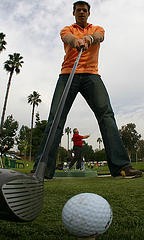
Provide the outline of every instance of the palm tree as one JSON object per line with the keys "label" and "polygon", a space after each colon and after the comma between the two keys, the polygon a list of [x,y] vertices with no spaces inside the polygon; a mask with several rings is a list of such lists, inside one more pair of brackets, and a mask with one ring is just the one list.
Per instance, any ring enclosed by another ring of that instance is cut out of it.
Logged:
{"label": "palm tree", "polygon": [[69,149],[69,136],[71,133],[71,128],[67,127],[66,129],[65,127],[65,133],[67,134],[68,138],[68,146],[67,144],[68,147],[68,151]]}
{"label": "palm tree", "polygon": [[1,31],[0,36],[0,53],[4,50],[6,49],[5,46],[7,43],[4,39],[5,37],[5,33],[4,35]]}
{"label": "palm tree", "polygon": [[97,140],[97,141],[99,144],[99,150],[101,150],[101,145],[102,139],[99,137]]}
{"label": "palm tree", "polygon": [[9,92],[10,88],[10,86],[13,74],[14,74],[14,72],[17,74],[21,73],[20,72],[20,68],[24,62],[22,61],[23,57],[18,53],[14,53],[13,55],[11,54],[9,54],[9,61],[8,59],[5,63],[4,61],[4,69],[10,74],[9,77],[7,87],[4,103],[3,110],[2,109],[1,125],[0,130],[2,134],[2,131],[4,120],[6,109],[8,97]]}
{"label": "palm tree", "polygon": [[29,102],[31,106],[32,104],[32,110],[31,123],[31,127],[30,142],[30,151],[29,158],[31,161],[31,156],[32,142],[32,132],[33,128],[34,118],[35,107],[39,105],[39,103],[43,102],[42,101],[40,98],[40,94],[38,92],[34,91],[33,92],[33,93],[28,96],[28,104]]}

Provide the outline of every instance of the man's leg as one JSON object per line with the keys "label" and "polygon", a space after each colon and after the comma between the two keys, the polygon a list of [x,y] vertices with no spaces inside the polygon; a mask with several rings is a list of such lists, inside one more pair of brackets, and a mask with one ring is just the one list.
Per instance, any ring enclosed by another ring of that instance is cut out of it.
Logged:
{"label": "man's leg", "polygon": [[[56,157],[57,151],[62,135],[64,126],[67,116],[67,115],[78,92],[78,88],[77,84],[73,84],[73,82],[71,87],[67,98],[65,104],[56,132],[53,143],[48,156],[47,157],[47,167],[45,173],[45,178],[51,178],[54,176],[56,163]],[[48,122],[45,129],[43,137],[38,153],[36,157],[35,162],[33,169],[35,170],[40,159],[43,153],[43,151],[47,137],[53,121],[57,108],[59,102],[64,89],[69,75],[67,74],[63,75],[60,75],[54,94],[51,106],[50,114],[49,115]]]}
{"label": "man's leg", "polygon": [[[121,174],[121,170],[126,167],[126,168],[130,166],[130,160],[127,153],[125,149],[118,130],[114,116],[113,110],[112,109],[107,91],[99,75],[96,75],[92,74],[87,76],[85,76],[82,83],[83,87],[81,93],[84,97],[93,111],[98,121],[98,122],[102,136],[107,156],[108,165],[112,176],[117,176]],[[136,174],[141,174],[138,170]]]}
{"label": "man's leg", "polygon": [[77,160],[75,157],[75,153],[74,151],[74,156],[71,160],[69,164],[69,169],[71,169]]}
{"label": "man's leg", "polygon": [[81,169],[82,155],[82,147],[77,147],[77,155],[76,156],[77,160],[76,169]]}
{"label": "man's leg", "polygon": [[71,169],[74,164],[76,163],[76,169],[81,169],[81,147],[77,146],[75,146],[73,147],[74,155],[74,156],[69,165],[69,169]]}

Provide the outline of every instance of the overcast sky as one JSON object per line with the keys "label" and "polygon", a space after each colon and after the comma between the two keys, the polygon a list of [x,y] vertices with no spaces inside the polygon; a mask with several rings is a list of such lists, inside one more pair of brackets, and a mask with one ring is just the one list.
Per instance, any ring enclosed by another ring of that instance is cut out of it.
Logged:
{"label": "overcast sky", "polygon": [[[31,113],[31,106],[27,102],[27,98],[33,91],[37,91],[41,95],[42,103],[36,108],[36,112],[39,112],[41,120],[47,119],[54,89],[59,75],[64,54],[63,47],[59,34],[60,30],[66,25],[72,24],[75,20],[72,14],[72,5],[74,1],[70,0],[0,0],[0,32],[6,33],[6,39],[7,43],[6,50],[0,54],[0,113],[2,112],[3,104],[7,85],[8,75],[3,69],[3,64],[8,58],[8,54],[19,53],[23,56],[24,63],[19,75],[14,75],[11,86],[7,105],[6,116],[13,114],[14,119],[18,121],[20,126],[25,125],[30,127]],[[101,45],[99,63],[99,72],[108,90],[117,122],[118,128],[129,123],[135,123],[137,131],[144,137],[144,45],[144,0],[88,0],[91,6],[91,14],[88,20],[92,24],[102,26],[105,30],[105,40]],[[97,139],[101,137],[97,123],[92,112],[80,94],[79,93],[68,116],[65,127],[78,128],[81,134],[86,134],[90,133],[91,137],[87,141],[95,150],[98,146]],[[67,147],[67,136],[63,135],[62,146]]]}

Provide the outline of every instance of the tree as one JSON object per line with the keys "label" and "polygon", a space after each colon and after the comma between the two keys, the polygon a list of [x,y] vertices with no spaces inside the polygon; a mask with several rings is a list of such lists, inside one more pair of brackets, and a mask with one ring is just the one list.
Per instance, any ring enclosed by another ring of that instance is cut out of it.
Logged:
{"label": "tree", "polygon": [[16,139],[18,146],[18,150],[20,151],[20,155],[23,155],[23,153],[25,158],[26,158],[29,147],[30,133],[30,129],[26,126],[22,125],[21,129],[20,130],[17,138]]}
{"label": "tree", "polygon": [[137,146],[137,155],[135,156],[137,156],[136,160],[144,160],[144,140],[142,139],[143,140],[139,140]]}
{"label": "tree", "polygon": [[67,135],[68,139],[67,150],[69,150],[69,137],[71,133],[71,128],[67,127],[66,129],[65,127],[65,132]]}
{"label": "tree", "polygon": [[102,140],[100,137],[97,139],[97,141],[99,145],[99,150],[101,150],[101,146]]}
{"label": "tree", "polygon": [[38,111],[35,116],[36,116],[36,119],[35,124],[38,125],[36,124],[40,123],[40,116]]}
{"label": "tree", "polygon": [[67,162],[68,152],[64,147],[59,146],[57,154],[57,158],[56,159],[57,165],[62,164],[62,166],[64,162]]}
{"label": "tree", "polygon": [[85,159],[86,163],[88,161],[94,161],[94,152],[91,145],[87,145],[89,144],[84,141],[84,143],[82,149],[82,154]]}
{"label": "tree", "polygon": [[4,64],[4,69],[10,74],[9,77],[7,87],[4,103],[3,109],[2,112],[1,122],[0,133],[2,133],[3,124],[4,120],[5,114],[7,103],[9,91],[12,78],[12,77],[14,73],[19,74],[20,72],[20,68],[21,68],[23,63],[25,63],[22,60],[23,57],[18,53],[14,53],[13,55],[9,54],[9,60],[7,60]]}
{"label": "tree", "polygon": [[96,150],[95,151],[95,161],[99,162],[103,161],[107,161],[106,152],[105,154],[105,149],[100,150],[98,149]]}
{"label": "tree", "polygon": [[9,150],[11,148],[14,146],[15,136],[16,138],[16,133],[18,129],[18,122],[14,120],[13,116],[11,115],[9,115],[6,119],[3,125],[4,127],[3,133],[1,137],[2,141],[2,145],[4,145],[2,146],[7,145]]}
{"label": "tree", "polygon": [[1,32],[0,35],[0,53],[4,50],[6,49],[5,46],[7,43],[4,39],[5,38],[5,34]]}
{"label": "tree", "polygon": [[32,143],[32,133],[33,129],[34,117],[35,107],[39,105],[40,102],[41,104],[42,100],[40,98],[40,94],[38,92],[34,91],[33,92],[33,93],[28,96],[28,104],[29,102],[31,106],[32,104],[32,108],[31,123],[31,128],[30,143],[30,153],[29,157],[31,161],[31,157]]}
{"label": "tree", "polygon": [[39,121],[39,119],[36,123],[35,127],[33,128],[32,141],[32,156],[35,156],[36,155],[40,145],[44,132],[45,128],[46,128],[47,120],[45,120]]}
{"label": "tree", "polygon": [[131,159],[132,157],[132,155],[136,153],[138,141],[140,140],[141,136],[142,135],[138,134],[135,128],[136,128],[136,125],[134,123],[130,123],[126,125],[121,127],[121,129],[119,130],[125,147],[127,150],[130,157]]}

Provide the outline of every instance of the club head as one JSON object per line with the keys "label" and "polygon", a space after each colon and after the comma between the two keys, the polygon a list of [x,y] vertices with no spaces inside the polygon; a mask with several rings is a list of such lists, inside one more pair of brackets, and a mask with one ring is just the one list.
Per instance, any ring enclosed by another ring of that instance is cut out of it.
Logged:
{"label": "club head", "polygon": [[25,174],[13,170],[7,169],[0,169],[0,219],[12,221],[23,222],[31,221],[35,219],[39,214],[42,208],[43,202],[43,181],[41,181],[33,176],[29,176]]}

